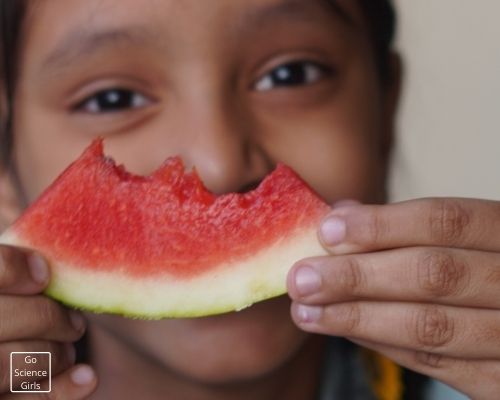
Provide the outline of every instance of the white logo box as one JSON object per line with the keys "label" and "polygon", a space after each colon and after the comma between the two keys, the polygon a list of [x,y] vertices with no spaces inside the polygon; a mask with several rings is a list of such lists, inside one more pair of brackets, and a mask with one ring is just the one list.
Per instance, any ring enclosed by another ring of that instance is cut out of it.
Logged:
{"label": "white logo box", "polygon": [[[10,389],[11,393],[47,393],[51,392],[51,352],[10,352]],[[13,355],[22,355],[48,355],[49,361],[48,375],[49,385],[48,390],[13,390]]]}

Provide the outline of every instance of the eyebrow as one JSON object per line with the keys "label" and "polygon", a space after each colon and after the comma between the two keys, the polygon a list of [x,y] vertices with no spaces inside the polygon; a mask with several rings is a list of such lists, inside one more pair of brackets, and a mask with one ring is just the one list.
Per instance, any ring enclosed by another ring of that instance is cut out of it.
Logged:
{"label": "eyebrow", "polygon": [[50,71],[54,69],[60,69],[69,64],[92,54],[97,50],[107,47],[113,47],[125,45],[130,45],[141,46],[154,44],[159,47],[157,37],[150,31],[144,28],[136,26],[129,26],[109,30],[97,31],[91,31],[83,29],[78,29],[70,33],[64,41],[51,52],[49,54],[42,63],[42,69]]}
{"label": "eyebrow", "polygon": [[[131,45],[138,47],[153,47],[162,48],[159,39],[160,35],[156,34],[149,27],[137,26],[127,26],[99,31],[93,31],[83,28],[77,29],[70,33],[42,62],[41,70],[53,72],[60,70],[104,48]],[[263,6],[251,11],[241,24],[245,26],[256,26],[275,21],[279,18],[289,18],[306,20],[310,22],[313,18],[310,9],[312,0],[283,0],[276,4]],[[313,2],[331,12],[345,23],[351,26],[355,25],[353,18],[339,5],[337,0],[318,0]]]}
{"label": "eyebrow", "polygon": [[326,11],[333,11],[333,14],[339,18],[339,20],[351,26],[355,25],[355,21],[343,7],[339,4],[337,0],[318,0],[314,2],[311,0],[283,0],[280,2],[270,6],[264,6],[251,12],[245,23],[250,25],[254,23],[257,24],[261,24],[268,21],[272,21],[278,18],[284,18],[288,17],[299,18],[311,21],[311,13],[309,12],[311,5],[315,5],[323,6]]}

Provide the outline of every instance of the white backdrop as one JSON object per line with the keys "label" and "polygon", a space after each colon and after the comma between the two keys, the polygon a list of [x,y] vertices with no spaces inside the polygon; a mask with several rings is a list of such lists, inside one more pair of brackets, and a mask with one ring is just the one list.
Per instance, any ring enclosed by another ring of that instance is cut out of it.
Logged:
{"label": "white backdrop", "polygon": [[404,91],[399,115],[398,144],[393,166],[391,184],[392,201],[430,195],[480,197],[500,199],[500,25],[498,17],[500,13],[500,0],[395,0],[399,14],[399,27],[398,44],[405,61],[405,74]]}

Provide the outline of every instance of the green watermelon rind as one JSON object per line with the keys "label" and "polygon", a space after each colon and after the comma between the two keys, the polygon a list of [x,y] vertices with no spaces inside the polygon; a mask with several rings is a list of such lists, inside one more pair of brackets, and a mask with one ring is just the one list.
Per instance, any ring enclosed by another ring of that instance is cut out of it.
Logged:
{"label": "green watermelon rind", "polygon": [[307,227],[303,227],[293,232],[285,233],[280,240],[245,259],[222,265],[216,269],[192,278],[176,278],[164,275],[149,278],[127,277],[118,273],[118,267],[112,272],[95,272],[51,260],[49,250],[34,248],[28,243],[24,243],[12,232],[6,231],[0,237],[0,244],[12,245],[37,251],[47,257],[52,271],[53,278],[45,292],[48,296],[70,307],[96,313],[110,313],[138,319],[155,320],[165,318],[187,318],[213,315],[242,310],[258,302],[282,295],[286,293],[286,276],[294,262],[306,257],[323,255],[327,254],[318,240],[315,225],[310,223]]}

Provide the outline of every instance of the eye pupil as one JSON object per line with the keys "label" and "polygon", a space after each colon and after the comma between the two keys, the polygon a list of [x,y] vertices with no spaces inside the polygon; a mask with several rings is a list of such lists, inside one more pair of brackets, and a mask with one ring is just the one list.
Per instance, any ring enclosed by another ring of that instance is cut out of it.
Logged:
{"label": "eye pupil", "polygon": [[291,64],[284,65],[278,68],[272,72],[272,77],[274,81],[276,86],[295,85],[301,85],[307,82],[306,75],[306,66],[302,63],[289,63]]}
{"label": "eye pupil", "polygon": [[105,91],[97,95],[96,98],[100,110],[105,111],[115,111],[130,107],[133,105],[133,92],[127,90],[117,89]]}
{"label": "eye pupil", "polygon": [[292,88],[309,85],[320,81],[324,78],[331,76],[333,70],[329,67],[312,61],[294,61],[280,65],[261,77],[253,86],[256,91],[267,91],[278,88]]}

